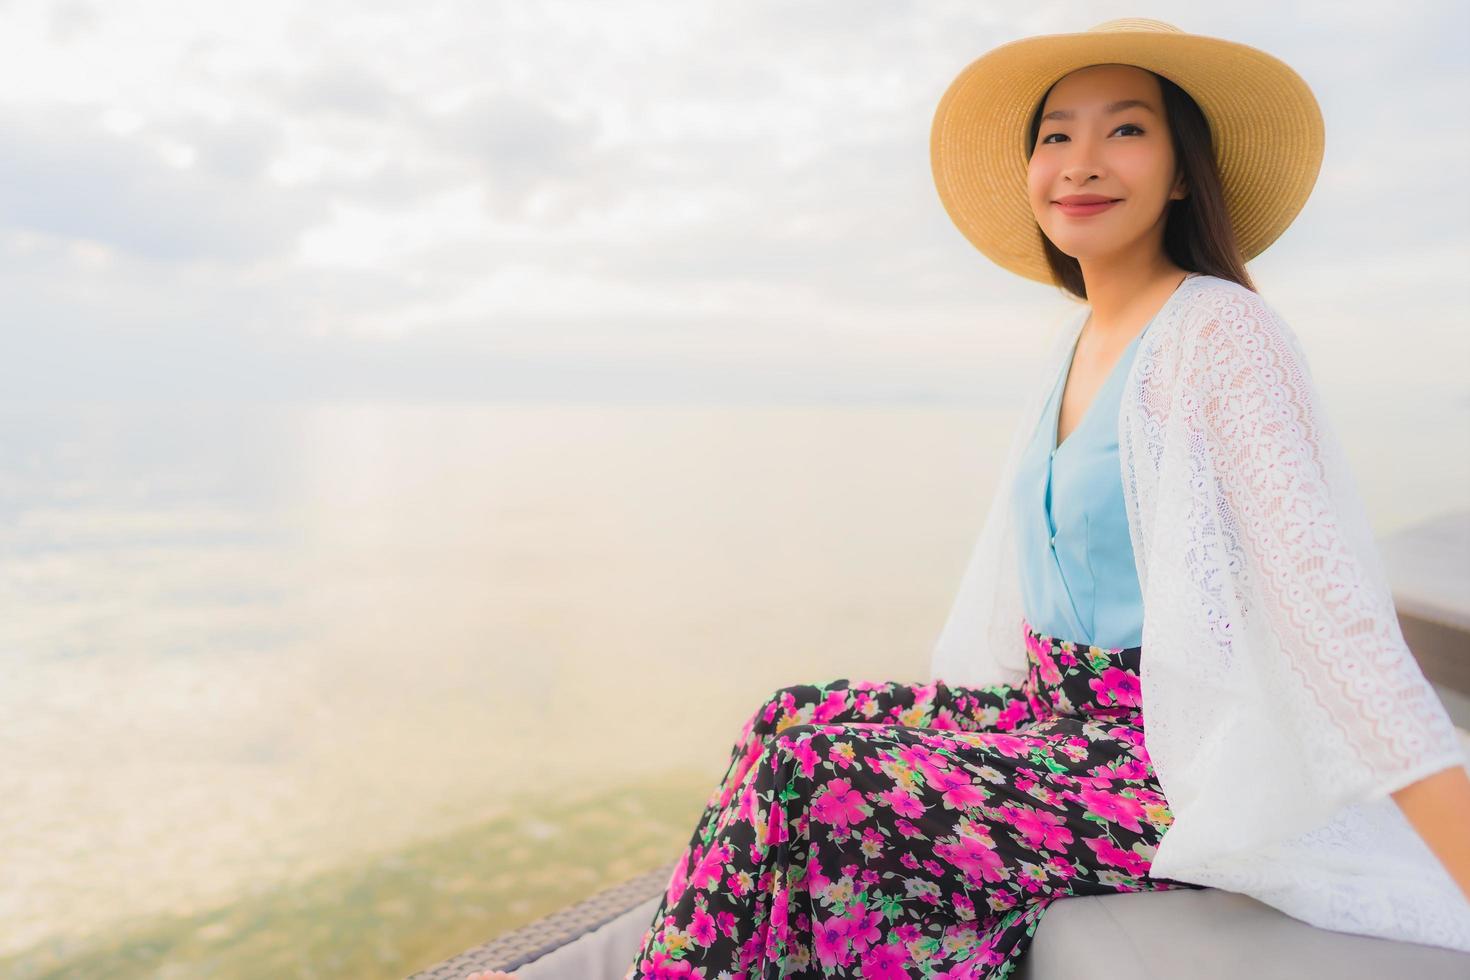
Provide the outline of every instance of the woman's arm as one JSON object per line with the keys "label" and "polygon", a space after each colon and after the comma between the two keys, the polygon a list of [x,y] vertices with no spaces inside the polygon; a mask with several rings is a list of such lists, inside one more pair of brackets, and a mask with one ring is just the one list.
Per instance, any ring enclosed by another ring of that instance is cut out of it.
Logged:
{"label": "woman's arm", "polygon": [[1470,902],[1470,777],[1463,766],[1451,766],[1391,793],[1403,813],[1454,879]]}

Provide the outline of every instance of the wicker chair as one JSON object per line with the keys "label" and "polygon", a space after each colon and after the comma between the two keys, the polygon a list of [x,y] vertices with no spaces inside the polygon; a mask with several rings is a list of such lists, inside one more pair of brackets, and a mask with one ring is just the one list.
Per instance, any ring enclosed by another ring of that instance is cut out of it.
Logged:
{"label": "wicker chair", "polygon": [[[1417,980],[1463,980],[1470,975],[1470,955],[1440,948],[1344,934],[1307,925],[1249,897],[1215,889],[1071,897],[1051,904],[1038,926],[1033,943],[1016,974],[1017,980],[1165,980],[1210,980],[1331,978],[1352,980],[1413,977]],[[420,973],[411,980],[459,980],[475,970],[515,970],[520,980],[624,980],[673,866],[646,874]]]}
{"label": "wicker chair", "polygon": [[[1175,980],[1223,980],[1287,978],[1462,980],[1470,976],[1470,955],[1436,947],[1351,935],[1310,926],[1248,896],[1215,889],[1068,897],[1046,909],[1016,980]],[[514,970],[521,980],[622,980],[673,870],[671,865],[649,872],[420,973],[411,980],[459,980],[475,970]],[[1384,541],[1383,552],[1404,636],[1468,742],[1470,723],[1470,584],[1463,557],[1470,552],[1470,512],[1458,512],[1415,526]]]}

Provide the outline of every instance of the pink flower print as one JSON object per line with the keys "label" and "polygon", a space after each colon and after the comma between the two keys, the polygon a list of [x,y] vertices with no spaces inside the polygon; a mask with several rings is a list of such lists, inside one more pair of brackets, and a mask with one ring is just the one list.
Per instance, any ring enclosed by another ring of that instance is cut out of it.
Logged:
{"label": "pink flower print", "polygon": [[1076,871],[1073,865],[1066,858],[1059,856],[1053,856],[1048,863],[1053,875],[1064,880],[1068,880],[1076,876]]}
{"label": "pink flower print", "polygon": [[694,969],[690,963],[684,960],[672,959],[667,952],[656,952],[644,963],[641,976],[647,980],[704,980],[705,976],[703,971]]}
{"label": "pink flower print", "polygon": [[1121,725],[1112,727],[1106,729],[1106,734],[1114,740],[1131,744],[1141,749],[1144,743],[1144,730],[1130,725]]}
{"label": "pink flower print", "polygon": [[965,873],[970,882],[974,883],[1005,880],[1007,876],[1003,861],[993,848],[987,846],[977,838],[969,836],[961,836],[957,842],[943,841],[935,843],[934,854]]}
{"label": "pink flower print", "polygon": [[896,829],[907,838],[922,836],[922,833],[916,825],[906,819],[898,819],[895,824]]}
{"label": "pink flower print", "polygon": [[1031,744],[1025,737],[1000,732],[986,732],[985,742],[1007,756],[1013,758],[1025,756],[1028,752]]}
{"label": "pink flower print", "polygon": [[789,920],[789,889],[783,884],[779,884],[772,898],[772,902],[769,920],[771,924],[772,934],[777,942],[783,945],[789,945],[790,941]]}
{"label": "pink flower print", "polygon": [[760,721],[768,725],[772,724],[781,709],[781,705],[777,700],[773,700],[764,705],[763,711],[759,715]]}
{"label": "pink flower print", "polygon": [[701,946],[708,946],[715,940],[715,920],[705,909],[696,910],[688,929],[688,934],[694,942]]}
{"label": "pink flower print", "polygon": [[845,771],[854,765],[855,747],[850,740],[842,739],[835,739],[828,752],[828,760],[837,768]]}
{"label": "pink flower print", "polygon": [[861,955],[860,976],[865,980],[908,980],[909,975],[905,966],[910,960],[904,947],[896,943],[889,943],[882,946],[872,947]]}
{"label": "pink flower print", "polygon": [[1097,838],[1085,838],[1084,842],[1093,850],[1100,862],[1116,867],[1120,867],[1133,874],[1144,874],[1148,869],[1150,864],[1134,852],[1117,847],[1106,836]]}
{"label": "pink flower print", "polygon": [[1046,786],[1040,786],[1032,791],[1029,795],[1034,799],[1041,803],[1051,806],[1058,807],[1062,806],[1062,796],[1057,791],[1050,787]]}
{"label": "pink flower print", "polygon": [[1135,798],[1141,805],[1148,806],[1161,806],[1166,804],[1167,800],[1162,794],[1148,788],[1140,787],[1134,790]]}
{"label": "pink flower print", "polygon": [[812,723],[824,723],[841,714],[847,707],[848,692],[834,689],[828,692],[826,698],[820,703],[814,706],[812,717]]}
{"label": "pink flower print", "polygon": [[936,713],[927,726],[929,728],[948,731],[954,731],[961,730],[961,726],[957,722],[953,712],[946,706]]}
{"label": "pink flower print", "polygon": [[766,833],[766,847],[775,847],[789,838],[786,832],[786,814],[782,805],[776,802],[772,802],[769,810]]}
{"label": "pink flower print", "polygon": [[1036,894],[1045,890],[1047,879],[1046,866],[1029,861],[1021,860],[1018,881],[1029,894]]}
{"label": "pink flower print", "polygon": [[901,787],[897,785],[879,794],[879,799],[888,804],[896,814],[907,817],[919,817],[925,812],[925,808],[915,795],[906,791]]}
{"label": "pink flower print", "polygon": [[1080,762],[1086,759],[1090,753],[1087,747],[1069,743],[1062,743],[1055,747],[1056,752],[1074,763]]}
{"label": "pink flower print", "polygon": [[999,952],[994,948],[994,944],[1000,939],[1003,933],[996,933],[987,938],[980,946],[976,948],[973,954],[967,962],[974,962],[984,965],[997,965],[1005,961],[1005,955]]}
{"label": "pink flower print", "polygon": [[764,752],[766,747],[763,740],[755,740],[749,744],[735,771],[722,790],[719,804],[721,808],[727,805],[734,791],[743,784],[750,769]]}
{"label": "pink flower print", "polygon": [[758,798],[753,780],[746,785],[742,792],[736,814],[738,820],[754,825],[757,818],[756,813]]}
{"label": "pink flower print", "polygon": [[914,696],[913,706],[918,707],[922,705],[932,703],[937,693],[938,685],[933,680],[925,684],[913,686]]}
{"label": "pink flower print", "polygon": [[930,785],[938,786],[948,768],[949,763],[947,759],[923,745],[905,745],[896,755],[907,766],[921,773]]}
{"label": "pink flower print", "polygon": [[848,920],[840,915],[818,920],[813,932],[814,952],[820,964],[829,971],[835,966],[848,964],[851,960],[850,941],[848,935]]}
{"label": "pink flower print", "polygon": [[987,897],[987,906],[994,911],[1007,911],[1017,906],[1022,901],[1018,895],[1008,890],[994,890]]}
{"label": "pink flower print", "polygon": [[820,894],[830,887],[833,882],[822,870],[818,857],[813,852],[807,863],[804,881],[806,889],[809,894]]}
{"label": "pink flower print", "polygon": [[1042,682],[1051,685],[1059,684],[1063,680],[1056,662],[1051,655],[1049,651],[1042,647],[1038,647],[1038,676]]}
{"label": "pink flower print", "polygon": [[1117,667],[1108,667],[1103,671],[1102,675],[1089,681],[1090,687],[1096,692],[1098,703],[1102,705],[1116,705],[1136,708],[1140,704],[1141,692],[1140,682],[1137,675]]}
{"label": "pink flower print", "polygon": [[1019,834],[1027,845],[1034,848],[1040,847],[1049,851],[1062,849],[1073,840],[1073,834],[1066,826],[1061,817],[1049,811],[1035,809],[1007,808],[1005,812],[1010,817],[1012,826]]}
{"label": "pink flower print", "polygon": [[819,759],[818,754],[811,744],[813,738],[802,736],[795,737],[787,736],[779,736],[776,743],[779,748],[787,753],[792,759],[798,763],[804,776],[810,778]]}
{"label": "pink flower print", "polygon": [[879,925],[883,920],[882,914],[876,910],[869,909],[856,904],[853,911],[846,917],[846,934],[855,949],[861,953],[882,937]]}
{"label": "pink flower print", "polygon": [[844,778],[836,778],[828,782],[821,793],[811,802],[811,816],[819,822],[842,828],[858,823],[866,818],[865,806],[862,794],[852,788],[850,781]]}
{"label": "pink flower print", "polygon": [[758,961],[764,946],[764,925],[760,925],[751,931],[745,940],[741,943],[738,958],[739,969],[746,970]]}
{"label": "pink flower print", "polygon": [[781,941],[774,931],[772,917],[764,920],[758,928],[757,933],[763,941],[762,956],[768,961],[776,959],[780,952]]}
{"label": "pink flower print", "polygon": [[687,883],[687,873],[686,862],[690,853],[686,850],[680,860],[677,862],[666,890],[667,904],[669,908],[675,906],[686,889]]}
{"label": "pink flower print", "polygon": [[977,806],[986,799],[987,795],[983,788],[971,781],[967,774],[954,769],[940,774],[934,786],[943,790],[942,797],[946,805],[955,809],[964,809]]}
{"label": "pink flower print", "polygon": [[1025,698],[1017,698],[1008,703],[1006,707],[1000,712],[998,719],[998,728],[1003,729],[1013,729],[1033,715],[1030,703]]}
{"label": "pink flower print", "polygon": [[698,891],[708,891],[722,878],[723,864],[729,855],[725,844],[716,842],[706,850],[702,849],[698,854],[695,867],[689,878],[690,885]]}
{"label": "pink flower print", "polygon": [[1134,833],[1143,831],[1138,819],[1143,816],[1143,808],[1137,801],[1124,796],[1090,788],[1084,788],[1078,795],[1080,801],[1094,814],[1115,822]]}
{"label": "pink flower print", "polygon": [[976,958],[972,958],[955,964],[949,968],[932,974],[931,980],[981,980],[979,969]]}
{"label": "pink flower print", "polygon": [[727,911],[720,911],[716,917],[717,925],[721,934],[728,938],[733,939],[735,935],[736,919],[734,913]]}
{"label": "pink flower print", "polygon": [[1113,766],[1103,765],[1094,770],[1099,777],[1129,780],[1144,780],[1147,775],[1147,766],[1140,760],[1133,758]]}
{"label": "pink flower print", "polygon": [[[1113,785],[1112,776],[1103,774],[1100,769],[1092,773],[1078,773],[1069,777],[1072,783],[1079,791],[1084,788],[1089,788],[1099,790],[1111,790]],[[1063,775],[1059,774],[1058,779],[1062,779]]]}

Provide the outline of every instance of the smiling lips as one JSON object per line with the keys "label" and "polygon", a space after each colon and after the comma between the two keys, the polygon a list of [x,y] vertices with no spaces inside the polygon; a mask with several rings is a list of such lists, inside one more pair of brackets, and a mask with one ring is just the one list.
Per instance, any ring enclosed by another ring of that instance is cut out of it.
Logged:
{"label": "smiling lips", "polygon": [[1058,206],[1063,214],[1071,216],[1084,216],[1101,213],[1120,201],[1122,199],[1111,199],[1100,195],[1090,194],[1069,195],[1056,199],[1053,203]]}

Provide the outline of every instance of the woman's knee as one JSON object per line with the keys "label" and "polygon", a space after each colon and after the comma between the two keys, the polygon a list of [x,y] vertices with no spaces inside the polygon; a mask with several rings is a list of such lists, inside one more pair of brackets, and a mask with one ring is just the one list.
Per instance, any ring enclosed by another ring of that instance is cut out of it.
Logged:
{"label": "woman's knee", "polygon": [[786,726],[776,733],[764,736],[761,755],[767,767],[778,768],[787,765],[793,760],[798,760],[821,753],[821,746],[825,746],[833,738],[828,733],[836,730],[830,727],[811,723],[797,723]]}
{"label": "woman's knee", "polygon": [[824,684],[803,683],[784,686],[777,689],[761,702],[752,715],[751,728],[754,736],[763,737],[776,733],[784,719],[788,724],[795,724],[810,718],[813,709],[827,698],[827,692],[836,684],[845,685],[845,679]]}

